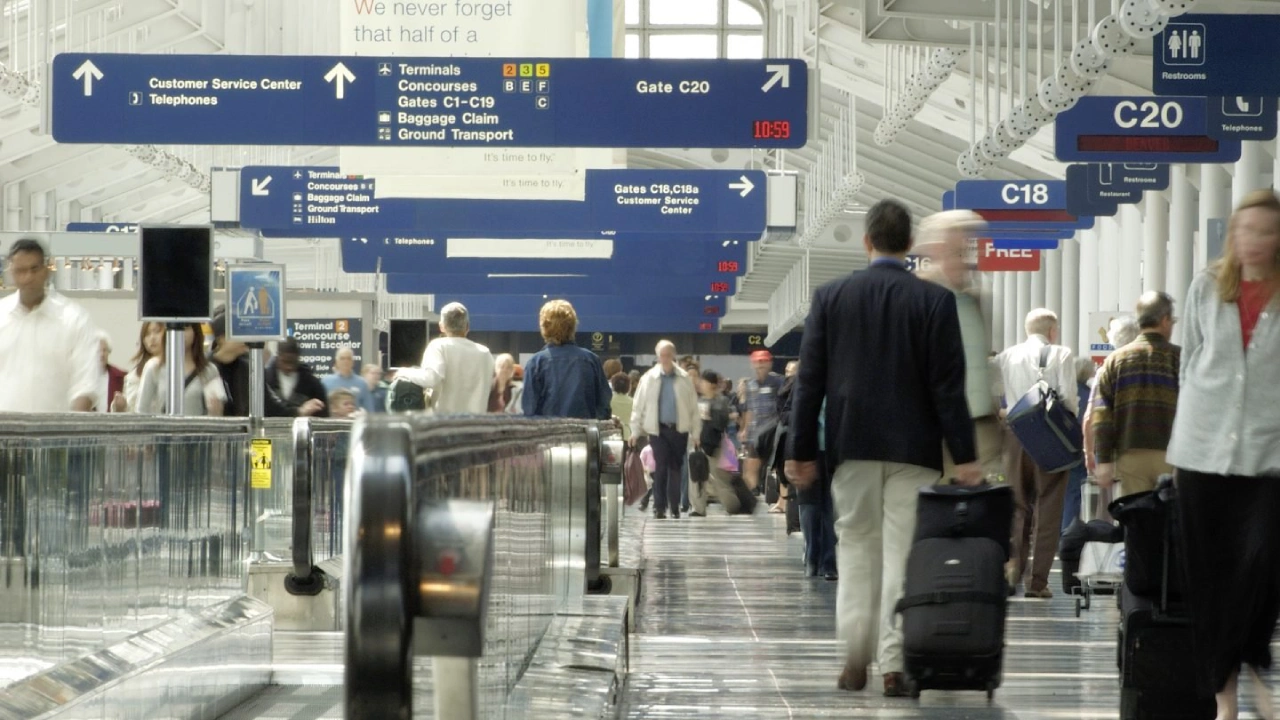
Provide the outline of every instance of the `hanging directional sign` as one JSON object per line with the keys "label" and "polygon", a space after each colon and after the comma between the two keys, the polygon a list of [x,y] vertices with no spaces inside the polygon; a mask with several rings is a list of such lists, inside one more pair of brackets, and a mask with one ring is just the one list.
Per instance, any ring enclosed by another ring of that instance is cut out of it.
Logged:
{"label": "hanging directional sign", "polygon": [[1067,200],[1068,211],[1086,213],[1099,217],[1115,216],[1120,204],[1134,204],[1141,201],[1143,193],[1142,189],[1106,184],[1099,181],[1100,165],[1069,165],[1066,174]]}
{"label": "hanging directional sign", "polygon": [[1171,19],[1165,29],[1153,39],[1153,90],[1159,95],[1188,95],[1211,96],[1231,95],[1280,97],[1280,57],[1276,52],[1275,41],[1280,35],[1280,16],[1273,14],[1186,14]]}
{"label": "hanging directional sign", "polygon": [[1241,153],[1240,140],[1213,136],[1209,123],[1208,99],[1202,97],[1159,97],[1085,96],[1072,108],[1058,115],[1055,124],[1055,152],[1059,160],[1071,162],[1221,163],[1238,161]]}
{"label": "hanging directional sign", "polygon": [[404,231],[420,235],[445,234],[491,237],[533,237],[570,234],[593,236],[614,233],[708,233],[723,238],[758,239],[766,230],[766,174],[760,171],[690,170],[587,170],[585,201],[478,200],[375,198],[375,179],[343,175],[337,168],[297,167],[247,167],[241,170],[240,226],[268,231],[273,236],[312,237],[323,236],[338,237]]}
{"label": "hanging directional sign", "polygon": [[1103,163],[1088,165],[1088,183],[1095,188],[1152,190],[1161,191],[1169,188],[1170,176],[1170,165],[1155,163]]}
{"label": "hanging directional sign", "polygon": [[540,273],[436,273],[412,275],[387,274],[387,283],[389,292],[408,294],[430,294],[453,293],[483,295],[624,295],[649,293],[660,286],[664,295],[683,297],[707,294],[730,296],[736,293],[737,283],[733,274],[673,275],[638,274],[618,269],[605,272],[566,274]]}
{"label": "hanging directional sign", "polygon": [[724,241],[720,243],[689,242],[685,239],[655,236],[653,240],[573,239],[450,239],[442,241],[426,239],[420,243],[383,244],[348,241],[342,244],[342,268],[348,272],[380,272],[411,274],[543,274],[567,275],[622,273],[647,274],[655,277],[694,276],[710,279],[725,279],[745,274],[747,267],[747,243],[742,241]]}
{"label": "hanging directional sign", "polygon": [[[578,315],[578,331],[583,332],[645,333],[713,333],[719,331],[719,319],[694,314],[657,316],[640,311],[627,314],[604,314],[607,310],[574,307]],[[538,314],[536,310],[531,313],[523,313],[515,315],[479,315],[470,317],[470,328],[472,332],[529,332],[538,330]]]}
{"label": "hanging directional sign", "polygon": [[1273,96],[1232,96],[1228,97],[1207,97],[1208,119],[1208,133],[1213,137],[1238,140],[1271,140],[1277,137],[1278,122],[1277,115],[1277,98]]}
{"label": "hanging directional sign", "polygon": [[[1017,241],[1033,238],[1045,241],[1050,240],[1063,240],[1073,237],[1083,222],[1088,227],[1092,225],[1092,217],[1080,216],[1075,223],[1061,224],[1052,222],[1000,221],[988,222],[983,234],[994,240],[1014,242],[1016,247]],[[956,210],[956,190],[947,190],[942,195],[942,210]]]}
{"label": "hanging directional sign", "polygon": [[1065,182],[1060,180],[963,180],[957,183],[952,203],[958,208],[973,210],[986,221],[992,231],[1070,231],[1092,227],[1093,217],[1077,216],[1066,211]]}
{"label": "hanging directional sign", "polygon": [[996,249],[1003,250],[1054,250],[1059,247],[1061,240],[1057,238],[1042,238],[1029,235],[1020,238],[985,238],[986,242]]}
{"label": "hanging directional sign", "polygon": [[104,233],[133,233],[137,231],[138,225],[134,223],[109,223],[87,222],[72,222],[67,225],[67,232]]}
{"label": "hanging directional sign", "polygon": [[567,300],[577,309],[597,308],[610,315],[647,314],[662,316],[720,318],[726,312],[726,299],[720,296],[672,297],[661,294],[650,296],[624,296],[612,295],[584,296],[559,294],[519,295],[484,295],[437,292],[434,295],[437,308],[451,302],[463,303],[471,317],[481,316],[524,315],[535,319],[541,307],[551,298]]}
{"label": "hanging directional sign", "polygon": [[537,147],[800,148],[807,140],[808,76],[803,60],[664,60],[597,58],[446,58],[117,54],[64,53],[53,62],[53,137],[63,143],[193,144],[532,148]]}

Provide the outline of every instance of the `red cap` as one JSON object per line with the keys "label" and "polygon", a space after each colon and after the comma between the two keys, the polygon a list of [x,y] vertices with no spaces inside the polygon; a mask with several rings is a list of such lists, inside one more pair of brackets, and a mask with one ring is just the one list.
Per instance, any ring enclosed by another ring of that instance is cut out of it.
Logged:
{"label": "red cap", "polygon": [[750,362],[761,362],[759,361],[771,362],[774,358],[768,350],[758,350],[751,353],[750,358]]}

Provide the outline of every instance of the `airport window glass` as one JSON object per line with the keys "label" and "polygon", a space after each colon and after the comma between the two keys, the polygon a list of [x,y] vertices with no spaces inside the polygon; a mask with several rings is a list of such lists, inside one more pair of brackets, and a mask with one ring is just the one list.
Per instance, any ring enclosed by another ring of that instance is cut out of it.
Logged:
{"label": "airport window glass", "polygon": [[758,59],[763,57],[764,49],[764,40],[762,34],[741,34],[735,33],[727,36],[725,57],[731,59]]}
{"label": "airport window glass", "polygon": [[649,9],[648,18],[649,22],[656,25],[713,25],[719,23],[720,0],[648,0]]}
{"label": "airport window glass", "polygon": [[759,10],[743,0],[728,0],[727,11],[727,23],[732,26],[763,26],[763,20]]}
{"label": "airport window glass", "polygon": [[755,59],[765,57],[764,18],[760,9],[761,0],[625,0],[625,31],[624,57],[633,58],[690,59]]}
{"label": "airport window glass", "polygon": [[715,59],[719,56],[718,37],[714,35],[675,33],[654,33],[649,36],[649,57],[663,59]]}

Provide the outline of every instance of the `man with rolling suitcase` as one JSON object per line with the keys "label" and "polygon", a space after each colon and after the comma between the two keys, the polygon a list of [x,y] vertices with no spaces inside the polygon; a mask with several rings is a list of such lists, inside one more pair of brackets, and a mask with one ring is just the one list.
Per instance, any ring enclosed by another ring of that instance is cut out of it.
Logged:
{"label": "man with rolling suitcase", "polygon": [[915,530],[917,491],[941,478],[944,440],[956,464],[956,480],[965,485],[980,483],[982,472],[976,460],[974,428],[968,409],[965,384],[965,357],[954,292],[911,275],[904,260],[912,245],[910,212],[900,203],[888,199],[873,206],[867,215],[864,242],[871,266],[817,289],[805,327],[793,407],[787,474],[798,489],[814,484],[817,474],[819,413],[825,398],[826,458],[835,466],[832,487],[838,542],[837,633],[848,657],[838,687],[861,691],[867,684],[870,663],[877,660],[886,697],[906,695],[901,635],[894,608],[902,593],[908,555]]}

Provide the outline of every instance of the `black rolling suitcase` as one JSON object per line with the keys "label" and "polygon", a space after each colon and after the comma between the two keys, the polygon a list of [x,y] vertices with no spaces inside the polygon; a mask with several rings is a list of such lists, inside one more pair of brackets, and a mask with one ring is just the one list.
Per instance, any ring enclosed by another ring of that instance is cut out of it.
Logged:
{"label": "black rolling suitcase", "polygon": [[1198,669],[1189,611],[1181,597],[1182,580],[1177,549],[1177,518],[1174,491],[1171,482],[1163,479],[1156,491],[1124,497],[1113,502],[1110,509],[1125,529],[1126,561],[1126,579],[1120,594],[1121,620],[1118,643],[1118,660],[1121,677],[1121,720],[1210,720],[1216,716],[1216,705],[1213,695],[1199,693]]}
{"label": "black rolling suitcase", "polygon": [[990,699],[1001,682],[1007,596],[1004,566],[1008,558],[1013,505],[1012,490],[1007,486],[981,486],[976,488],[944,485],[922,488],[919,498],[916,535],[908,562],[903,596],[895,610],[902,615],[904,672],[912,697],[927,689],[985,691]]}

